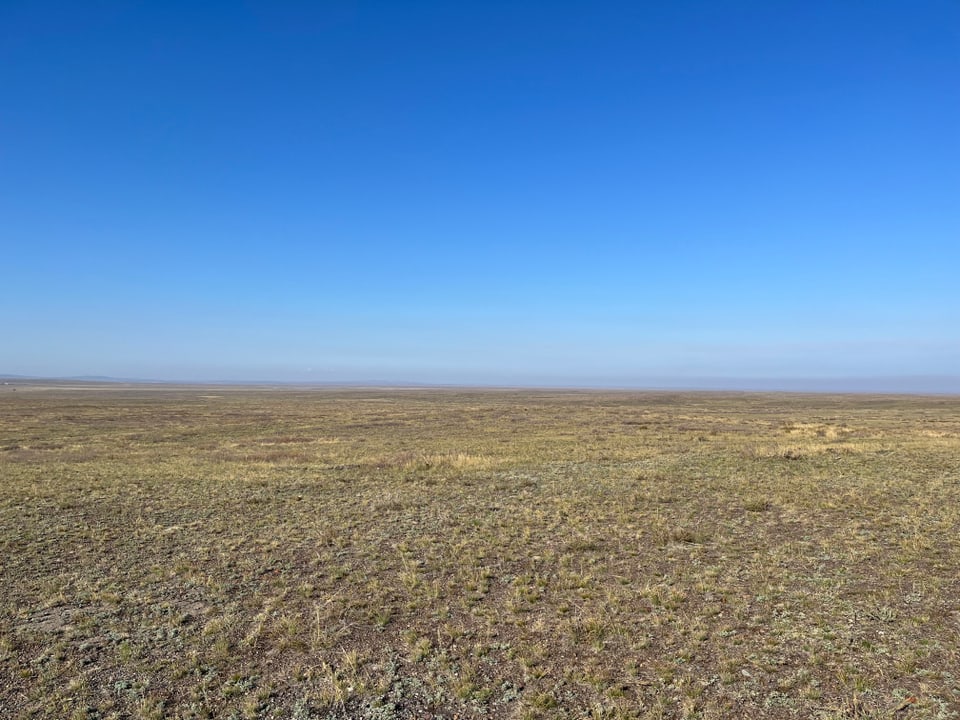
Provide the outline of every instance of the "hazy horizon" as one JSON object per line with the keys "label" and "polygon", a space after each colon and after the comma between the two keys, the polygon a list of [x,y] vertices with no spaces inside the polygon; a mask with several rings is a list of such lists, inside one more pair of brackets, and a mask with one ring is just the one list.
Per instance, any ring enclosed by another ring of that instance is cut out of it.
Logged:
{"label": "hazy horizon", "polygon": [[270,386],[319,387],[450,388],[556,390],[695,391],[769,392],[948,395],[960,395],[960,376],[815,377],[672,377],[598,378],[487,378],[470,381],[446,381],[424,378],[417,380],[384,377],[348,378],[320,380],[304,377],[281,378],[265,376],[261,377],[231,378],[187,376],[169,378],[90,375],[69,375],[43,376],[0,373],[0,380],[30,382],[93,382],[170,385]]}
{"label": "hazy horizon", "polygon": [[723,3],[687,0],[675,3],[203,3],[9,3],[0,8],[4,146],[0,168],[4,326],[0,349],[0,372],[42,376],[97,375],[165,379],[616,386],[649,380],[850,383],[953,387],[960,365],[960,203],[960,4],[943,0],[921,3]]}

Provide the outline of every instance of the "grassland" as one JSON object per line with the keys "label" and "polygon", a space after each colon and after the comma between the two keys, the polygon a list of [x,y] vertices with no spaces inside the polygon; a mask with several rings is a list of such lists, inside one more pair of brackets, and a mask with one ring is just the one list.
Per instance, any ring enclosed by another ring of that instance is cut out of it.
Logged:
{"label": "grassland", "polygon": [[0,717],[87,718],[731,718],[949,718],[960,712],[960,398],[637,393],[129,387],[34,387],[0,386]]}

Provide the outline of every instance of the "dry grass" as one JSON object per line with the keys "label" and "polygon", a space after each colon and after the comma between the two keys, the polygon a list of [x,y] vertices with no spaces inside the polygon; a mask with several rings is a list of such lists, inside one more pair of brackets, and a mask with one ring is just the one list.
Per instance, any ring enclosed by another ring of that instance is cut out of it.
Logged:
{"label": "dry grass", "polygon": [[0,392],[0,716],[64,718],[629,718],[949,718],[960,709],[960,398],[704,394],[127,387],[18,387]]}

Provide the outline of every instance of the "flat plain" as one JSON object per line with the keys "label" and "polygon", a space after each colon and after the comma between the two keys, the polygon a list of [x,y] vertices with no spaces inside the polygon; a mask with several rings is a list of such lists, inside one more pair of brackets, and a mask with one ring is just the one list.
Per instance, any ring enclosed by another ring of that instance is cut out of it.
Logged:
{"label": "flat plain", "polygon": [[634,718],[950,718],[960,713],[960,397],[629,392],[47,385],[18,382],[0,389],[0,716],[15,718]]}

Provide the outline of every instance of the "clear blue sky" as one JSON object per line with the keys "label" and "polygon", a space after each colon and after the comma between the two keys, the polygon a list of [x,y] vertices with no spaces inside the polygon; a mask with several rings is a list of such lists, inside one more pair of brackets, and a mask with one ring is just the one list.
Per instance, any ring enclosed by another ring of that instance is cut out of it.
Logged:
{"label": "clear blue sky", "polygon": [[568,384],[648,384],[656,380],[960,376],[960,3],[955,0],[584,2],[57,2],[6,0],[0,8],[0,373],[210,380],[322,380]]}

